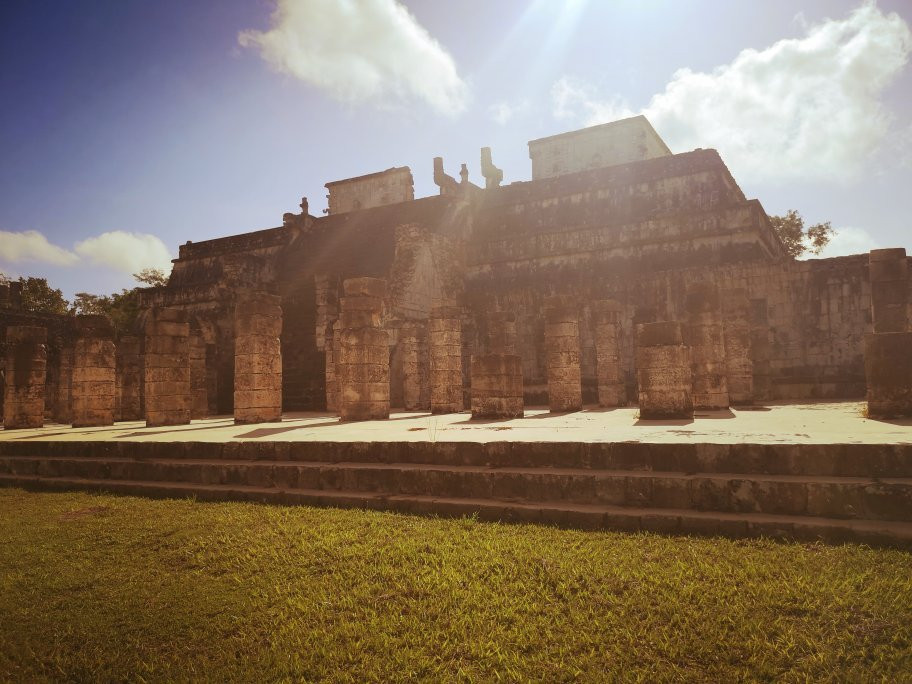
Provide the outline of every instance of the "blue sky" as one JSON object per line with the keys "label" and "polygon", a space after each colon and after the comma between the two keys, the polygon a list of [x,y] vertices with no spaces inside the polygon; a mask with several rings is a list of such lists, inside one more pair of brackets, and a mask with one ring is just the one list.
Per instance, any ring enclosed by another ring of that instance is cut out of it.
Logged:
{"label": "blue sky", "polygon": [[43,275],[70,296],[77,291],[104,293],[132,285],[131,272],[145,265],[166,265],[179,244],[274,226],[307,195],[315,215],[325,207],[325,182],[401,165],[412,167],[418,196],[433,194],[432,157],[440,155],[453,176],[465,161],[477,183],[479,147],[490,146],[507,182],[530,178],[527,140],[644,111],[675,153],[701,147],[717,147],[748,196],[759,198],[771,214],[797,207],[810,222],[830,220],[840,233],[829,253],[853,253],[879,246],[912,246],[912,68],[912,5],[907,0],[767,2],[623,0],[417,1],[371,0],[267,0],[68,2],[5,2],[0,10],[0,270],[9,275]]}

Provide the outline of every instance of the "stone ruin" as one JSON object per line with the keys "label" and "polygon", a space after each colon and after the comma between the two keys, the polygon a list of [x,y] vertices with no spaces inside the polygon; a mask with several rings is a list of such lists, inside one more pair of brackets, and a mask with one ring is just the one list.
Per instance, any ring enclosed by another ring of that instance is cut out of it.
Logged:
{"label": "stone ruin", "polygon": [[415,199],[411,169],[403,167],[329,183],[329,211],[312,217],[305,197],[299,213],[286,213],[279,227],[181,246],[167,285],[141,291],[142,313],[135,329],[116,332],[102,319],[25,312],[17,283],[0,285],[0,362],[4,426],[9,429],[56,422],[98,427],[120,420],[145,420],[148,426],[181,425],[211,415],[233,415],[237,423],[276,421],[287,411],[330,411],[345,420],[383,419],[396,409],[442,413],[470,410],[475,418],[502,419],[522,416],[524,406],[546,406],[556,412],[639,403],[640,418],[685,419],[697,412],[778,401],[867,398],[869,417],[889,419],[912,416],[912,281],[905,249],[887,249],[846,257],[797,261],[787,256],[759,201],[745,197],[715,149],[672,154],[643,116],[530,142],[532,180],[504,184],[489,147],[480,153],[483,187],[474,184],[464,163],[456,180],[441,157],[433,161],[436,196]]}

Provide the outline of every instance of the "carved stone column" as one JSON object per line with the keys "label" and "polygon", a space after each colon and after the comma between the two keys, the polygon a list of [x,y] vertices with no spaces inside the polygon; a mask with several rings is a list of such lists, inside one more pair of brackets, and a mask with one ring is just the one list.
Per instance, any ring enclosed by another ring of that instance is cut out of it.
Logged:
{"label": "carved stone column", "polygon": [[388,419],[390,411],[390,387],[389,342],[387,332],[381,328],[380,320],[386,289],[386,280],[374,278],[352,278],[344,281],[341,308],[340,356],[338,367],[340,416],[342,420]]}
{"label": "carved stone column", "polygon": [[866,335],[864,352],[867,392],[868,416],[872,418],[903,418],[912,416],[912,334],[909,330],[908,301],[909,293],[909,279],[905,249],[871,250],[869,258],[869,267],[871,283],[872,313],[874,333]]}
{"label": "carved stone column", "polygon": [[234,423],[280,422],[282,411],[282,361],[281,350],[282,310],[280,297],[264,293],[256,293],[244,297],[237,302],[235,310]]}
{"label": "carved stone column", "polygon": [[6,330],[6,347],[4,401],[4,429],[35,428],[43,426],[45,409],[45,388],[47,368],[47,331],[45,327],[31,326],[9,326]]}
{"label": "carved stone column", "polygon": [[113,425],[114,419],[116,392],[116,355],[111,322],[104,316],[94,315],[76,317],[76,339],[74,347],[72,383],[71,393],[72,399],[72,427],[106,426]]}
{"label": "carved stone column", "polygon": [[143,419],[142,404],[143,367],[141,352],[141,341],[138,336],[122,336],[118,341],[116,347],[116,360],[118,369],[120,401],[120,420],[129,421],[139,420]]}
{"label": "carved stone column", "polygon": [[407,411],[430,410],[430,389],[427,324],[422,321],[405,321],[402,326],[399,335],[399,345],[401,350],[403,385],[403,405]]}
{"label": "carved stone column", "polygon": [[637,344],[636,353],[640,419],[676,419],[693,417],[692,382],[689,348],[684,345],[680,323],[670,322],[637,324]]}
{"label": "carved stone column", "polygon": [[623,380],[620,352],[621,316],[621,304],[614,300],[604,300],[593,303],[594,332],[595,336],[598,401],[600,407],[612,407],[625,406],[627,402],[625,384]]}
{"label": "carved stone column", "polygon": [[190,379],[191,389],[191,419],[201,419],[209,415],[208,404],[207,373],[207,344],[199,331],[191,331],[189,338]]}
{"label": "carved stone column", "polygon": [[154,308],[149,310],[145,328],[144,359],[144,406],[147,427],[189,424],[190,420],[191,391],[190,384],[189,327],[185,311],[173,308]]}
{"label": "carved stone column", "polygon": [[461,308],[451,305],[443,305],[432,308],[429,321],[430,379],[431,390],[430,394],[431,412],[436,414],[461,412],[464,407],[463,392],[462,333]]}
{"label": "carved stone column", "polygon": [[726,377],[729,400],[732,405],[750,405],[754,402],[753,381],[753,364],[751,347],[750,304],[747,291],[741,287],[721,291],[726,369]]}
{"label": "carved stone column", "polygon": [[576,411],[582,408],[582,393],[580,359],[579,314],[576,305],[568,299],[561,297],[551,297],[545,304],[544,312],[545,322],[545,347],[547,363],[549,406],[552,412]]}
{"label": "carved stone column", "polygon": [[712,410],[728,409],[729,402],[724,336],[718,289],[713,282],[697,282],[687,287],[686,302],[687,321],[683,329],[684,341],[690,349],[693,387],[692,392],[693,405],[695,409]]}

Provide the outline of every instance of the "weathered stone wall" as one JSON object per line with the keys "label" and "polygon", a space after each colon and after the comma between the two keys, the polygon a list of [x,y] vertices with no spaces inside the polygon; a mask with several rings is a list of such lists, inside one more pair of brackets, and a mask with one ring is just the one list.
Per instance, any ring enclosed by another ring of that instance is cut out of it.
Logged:
{"label": "weathered stone wall", "polygon": [[281,299],[277,296],[264,293],[247,294],[238,301],[235,307],[235,327],[234,418],[236,423],[254,423],[280,421],[282,412],[282,372],[280,336],[282,331],[282,316]]}
{"label": "weathered stone wall", "polygon": [[524,407],[522,368],[520,356],[514,354],[493,353],[481,355],[472,355],[471,360],[471,410],[473,419],[488,418],[503,419],[524,417]]}
{"label": "weathered stone wall", "polygon": [[399,167],[358,177],[327,183],[325,187],[329,190],[328,199],[329,214],[338,214],[408,201],[414,199],[413,180],[409,167]]}
{"label": "weathered stone wall", "polygon": [[145,325],[144,360],[144,406],[146,423],[148,427],[186,424],[190,422],[191,391],[190,380],[189,325],[185,311],[173,308],[153,308],[147,312]]}
{"label": "weathered stone wall", "polygon": [[536,140],[529,142],[529,154],[532,161],[532,179],[542,179],[594,168],[599,168],[653,158],[670,156],[671,152],[643,115]]}
{"label": "weathered stone wall", "polygon": [[113,327],[108,317],[97,315],[86,315],[76,317],[76,338],[74,348],[71,395],[72,405],[72,427],[106,426],[114,424],[116,397],[116,358]]}
{"label": "weathered stone wall", "polygon": [[45,387],[47,367],[47,328],[32,326],[8,326],[5,332],[5,373],[3,414],[5,429],[29,428],[40,427],[44,424],[45,404]]}

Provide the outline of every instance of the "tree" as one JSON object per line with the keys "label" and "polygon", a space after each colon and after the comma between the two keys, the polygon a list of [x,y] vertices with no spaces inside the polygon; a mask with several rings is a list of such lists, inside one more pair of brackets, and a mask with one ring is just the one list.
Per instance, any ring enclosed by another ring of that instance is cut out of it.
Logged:
{"label": "tree", "polygon": [[64,297],[60,289],[51,288],[45,278],[30,277],[26,278],[20,277],[18,280],[22,287],[22,301],[23,309],[27,311],[60,314],[67,314],[70,308],[69,303]]}
{"label": "tree", "polygon": [[123,289],[120,293],[113,293],[109,295],[95,295],[83,292],[76,294],[73,311],[78,314],[88,314],[105,315],[109,317],[115,330],[119,333],[124,334],[132,331],[139,311],[139,288]]}
{"label": "tree", "polygon": [[168,279],[163,270],[156,268],[145,268],[138,272],[133,274],[134,279],[141,283],[154,287],[167,285]]}
{"label": "tree", "polygon": [[796,258],[807,252],[818,255],[830,241],[834,233],[829,221],[813,225],[805,229],[803,218],[797,210],[789,209],[785,216],[777,216],[773,215],[769,217],[772,225],[782,241],[789,256]]}

